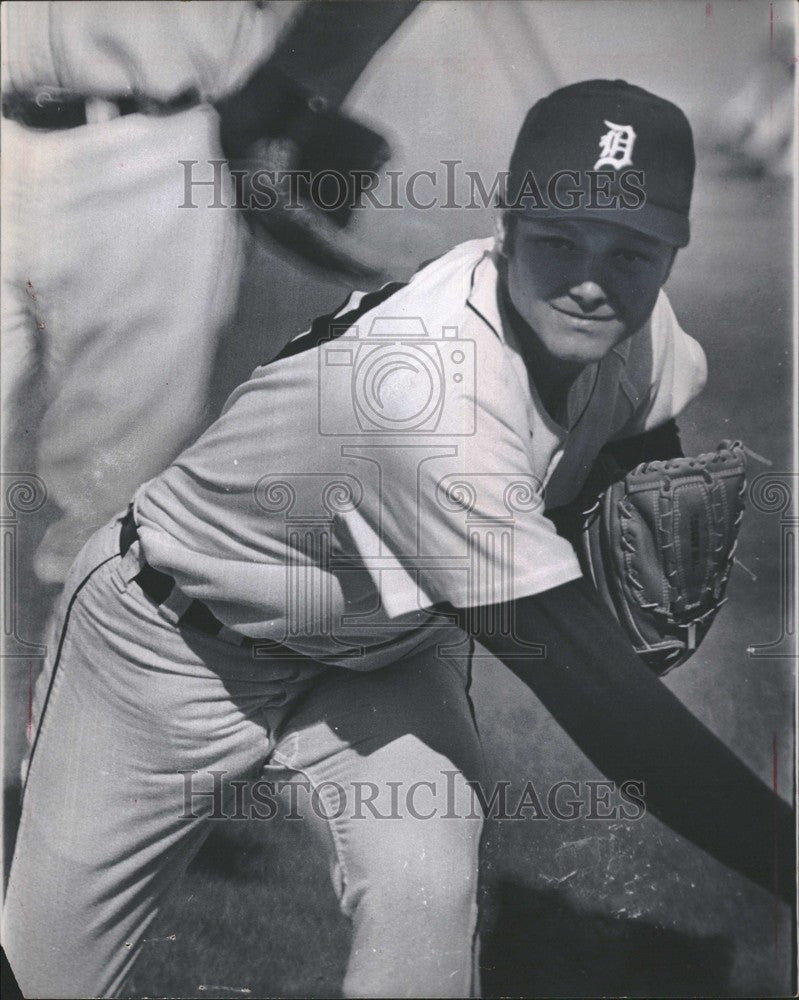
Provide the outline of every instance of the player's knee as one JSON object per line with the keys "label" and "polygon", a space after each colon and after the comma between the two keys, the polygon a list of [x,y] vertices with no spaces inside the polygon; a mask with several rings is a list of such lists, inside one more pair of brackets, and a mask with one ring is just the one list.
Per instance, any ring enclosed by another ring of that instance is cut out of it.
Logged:
{"label": "player's knee", "polygon": [[389,841],[382,844],[363,886],[363,895],[378,899],[380,906],[386,906],[389,899],[394,907],[441,917],[469,909],[476,895],[480,838],[483,821],[478,817],[468,819],[454,818],[408,824],[403,820],[399,821]]}

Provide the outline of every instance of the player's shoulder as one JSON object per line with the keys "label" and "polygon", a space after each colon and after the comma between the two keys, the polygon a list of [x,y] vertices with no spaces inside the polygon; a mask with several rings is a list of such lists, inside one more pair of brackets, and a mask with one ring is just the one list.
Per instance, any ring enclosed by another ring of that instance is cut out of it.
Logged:
{"label": "player's shoulder", "polygon": [[445,253],[421,264],[410,280],[397,288],[389,299],[379,304],[382,311],[391,308],[416,310],[419,315],[447,315],[464,307],[473,283],[475,269],[490,250],[494,240],[490,238],[467,241],[457,245]]}
{"label": "player's shoulder", "polygon": [[473,268],[492,248],[494,241],[492,237],[469,240],[458,244],[445,253],[424,262],[419,266],[412,281],[418,281],[423,278],[428,279],[442,278],[451,274],[458,274],[464,267]]}
{"label": "player's shoulder", "polygon": [[687,335],[680,324],[666,290],[660,289],[649,323],[653,342],[659,345],[668,343],[670,339]]}
{"label": "player's shoulder", "polygon": [[[410,281],[362,312],[366,299],[360,300],[357,314],[351,312],[338,316],[328,338],[318,344],[318,378],[321,427],[324,434],[399,434],[426,441],[429,434],[458,438],[474,434],[479,367],[479,386],[489,380],[487,358],[477,353],[486,336],[475,337],[470,322],[472,314],[467,305],[475,270],[492,244],[490,240],[459,245],[443,256],[422,266]],[[502,395],[504,381],[496,379],[496,395]]]}
{"label": "player's shoulder", "polygon": [[401,325],[411,321],[434,330],[447,326],[461,326],[476,267],[484,259],[492,244],[491,238],[461,243],[441,256],[422,264],[408,281],[392,281],[373,291],[351,291],[342,303],[329,312],[316,318],[307,330],[290,341],[278,356],[257,369],[255,374],[265,375],[265,369],[284,371],[286,362],[292,369],[315,364],[315,356],[330,340],[363,336],[377,324],[382,334],[386,333],[386,324],[395,321]]}
{"label": "player's shoulder", "polygon": [[706,379],[707,365],[705,354],[699,342],[683,328],[665,291],[661,288],[651,316],[644,328],[631,339],[627,364],[628,372],[654,384],[667,375],[703,385]]}

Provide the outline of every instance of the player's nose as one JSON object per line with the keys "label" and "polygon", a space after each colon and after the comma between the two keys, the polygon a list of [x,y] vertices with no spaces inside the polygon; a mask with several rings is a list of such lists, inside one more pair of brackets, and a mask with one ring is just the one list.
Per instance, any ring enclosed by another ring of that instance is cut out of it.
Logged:
{"label": "player's nose", "polygon": [[601,306],[607,303],[607,296],[601,285],[595,281],[590,279],[584,279],[580,283],[572,285],[569,290],[569,295],[580,307],[584,312],[593,312]]}

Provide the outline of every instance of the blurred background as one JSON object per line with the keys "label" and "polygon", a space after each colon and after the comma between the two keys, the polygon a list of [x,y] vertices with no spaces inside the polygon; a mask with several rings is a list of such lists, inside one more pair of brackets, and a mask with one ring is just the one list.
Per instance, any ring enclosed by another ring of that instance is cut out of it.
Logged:
{"label": "blurred background", "polygon": [[[432,170],[436,182],[419,181],[419,197],[444,194],[447,159],[479,173],[487,185],[505,167],[522,118],[532,103],[560,85],[594,77],[625,78],[681,105],[694,127],[698,162],[690,245],[680,253],[667,289],[682,326],[702,343],[710,362],[708,388],[680,419],[686,453],[705,451],[723,438],[741,438],[750,450],[750,476],[771,473],[796,490],[792,393],[795,352],[793,335],[794,7],[788,0],[735,2],[596,0],[592,3],[469,0],[423,3],[377,54],[347,100],[346,108],[388,136],[394,152],[387,170]],[[769,896],[698,851],[650,816],[638,822],[491,821],[486,831],[483,888],[483,987],[485,996],[678,995],[779,995],[791,989],[794,942],[791,921]],[[334,996],[339,992],[348,939],[322,859],[314,858],[302,824],[276,821],[219,825],[160,918],[126,987],[129,996]],[[785,632],[784,517],[749,505],[726,606],[699,653],[664,682],[764,780],[790,799],[794,785],[795,646]],[[339,304],[352,282],[288,256],[275,245],[253,246],[236,315],[220,338],[205,421],[213,420],[231,389],[320,314]],[[492,778],[545,789],[558,780],[584,781],[601,777],[525,688],[488,656],[476,663],[474,698]],[[32,681],[39,667],[43,630],[54,588],[37,584],[30,568],[33,553],[56,513],[48,500],[39,510],[12,517],[17,573],[12,579],[6,562],[6,638],[15,648],[4,659],[4,768],[9,842]],[[404,200],[400,209],[358,211],[347,239],[387,277],[406,280],[421,263],[463,240],[491,234],[492,209],[414,208]],[[19,410],[25,434],[4,474],[29,469],[37,431],[34,393]],[[175,165],[176,206],[182,196],[182,173]]]}

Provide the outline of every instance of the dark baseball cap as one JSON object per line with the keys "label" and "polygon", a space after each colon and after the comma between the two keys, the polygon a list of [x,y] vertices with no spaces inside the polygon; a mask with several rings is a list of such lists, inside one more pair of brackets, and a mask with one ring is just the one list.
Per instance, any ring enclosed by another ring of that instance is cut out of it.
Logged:
{"label": "dark baseball cap", "polygon": [[[534,218],[587,218],[620,224],[678,247],[686,246],[690,239],[689,214],[695,164],[692,130],[686,116],[675,104],[622,80],[590,80],[564,87],[537,102],[527,114],[511,156],[506,205]],[[563,200],[547,198],[547,186],[560,174],[559,187],[583,193],[575,207],[563,207]],[[611,177],[602,179],[602,199],[588,197],[588,185],[597,183],[596,172],[608,173]],[[542,198],[519,197],[530,190],[530,172]],[[563,171],[575,172],[578,178],[561,176]]]}

